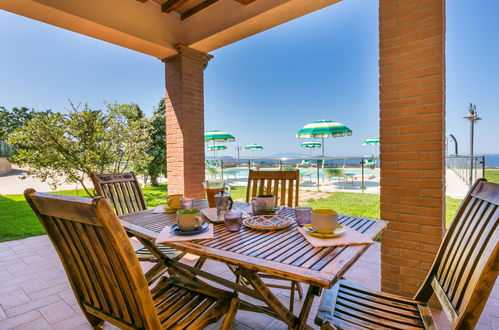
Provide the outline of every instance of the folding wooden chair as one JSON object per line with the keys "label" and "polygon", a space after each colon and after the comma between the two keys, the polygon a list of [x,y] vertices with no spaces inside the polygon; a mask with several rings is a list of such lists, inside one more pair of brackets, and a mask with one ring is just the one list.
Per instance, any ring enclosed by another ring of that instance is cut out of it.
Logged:
{"label": "folding wooden chair", "polygon": [[[95,189],[98,195],[102,196],[108,199],[118,215],[122,215],[147,210],[146,202],[138,181],[133,172],[128,173],[114,174],[92,174],[91,178]],[[167,268],[165,264],[160,260],[145,246],[135,251],[139,261],[156,263],[146,274],[149,283],[153,282],[166,272]],[[171,259],[180,260],[186,253],[161,245],[155,246],[159,252]]]}
{"label": "folding wooden chair", "polygon": [[[275,196],[277,205],[292,207],[297,207],[299,198],[299,188],[300,174],[299,170],[291,171],[258,171],[250,170],[247,185],[246,202],[250,202],[251,198],[260,195],[267,195],[271,194]],[[302,288],[299,282],[291,281],[291,285],[267,284],[270,287],[286,289],[290,289],[290,310],[293,310],[295,291],[297,291],[300,299],[302,298],[303,294]],[[265,274],[259,274],[260,278],[265,278],[283,280],[282,278],[276,276]]]}
{"label": "folding wooden chair", "polygon": [[95,328],[100,328],[105,321],[123,329],[199,329],[218,321],[226,314],[221,328],[229,329],[237,312],[239,302],[236,295],[213,287],[204,282],[185,279],[175,276],[161,278],[155,287],[150,289],[131,244],[118,218],[109,201],[102,197],[91,199],[56,195],[36,192],[32,189],[27,189],[24,194],[26,199],[47,232],[63,264],[77,300],[89,323]]}
{"label": "folding wooden chair", "polygon": [[339,281],[333,288],[323,293],[322,299],[315,321],[323,329],[377,329],[436,328],[427,304],[434,292],[451,322],[453,329],[473,329],[478,321],[484,306],[497,278],[499,270],[499,185],[480,179],[474,185],[462,203],[455,216],[451,225],[444,238],[426,279],[413,299],[406,298],[391,294],[371,291],[356,284],[343,280]]}

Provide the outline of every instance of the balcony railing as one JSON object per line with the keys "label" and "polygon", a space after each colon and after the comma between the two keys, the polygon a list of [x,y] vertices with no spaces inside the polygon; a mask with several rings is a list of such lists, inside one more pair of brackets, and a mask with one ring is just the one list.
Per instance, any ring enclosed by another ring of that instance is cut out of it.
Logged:
{"label": "balcony railing", "polygon": [[461,179],[471,187],[474,182],[479,178],[483,178],[485,175],[485,156],[450,156],[446,158],[447,169],[451,170]]}
{"label": "balcony railing", "polygon": [[[275,170],[287,170],[289,171],[299,169],[302,185],[307,186],[320,188],[327,178],[337,181],[340,185],[345,186],[351,184],[353,187],[353,181],[357,182],[361,185],[356,188],[365,189],[365,181],[379,176],[378,172],[379,162],[376,157],[358,157],[336,158],[281,158],[231,159],[227,158],[221,159],[207,159],[207,176],[220,177],[220,176],[233,182],[241,181],[242,184],[246,181],[249,173],[248,169]],[[330,174],[327,169],[340,169],[339,173]]]}
{"label": "balcony railing", "polygon": [[[242,159],[222,158],[207,160],[207,176],[222,177],[230,181],[244,183],[247,179],[249,173],[248,169],[275,170],[294,170],[299,169],[301,180],[303,186],[317,187],[318,189],[330,179],[344,187],[350,184],[353,188],[355,182],[356,188],[362,189],[366,188],[366,183],[376,178],[379,179],[379,159],[375,157],[314,158],[260,158],[250,159],[246,158]],[[472,185],[478,178],[485,177],[485,156],[448,156],[446,160],[447,169],[451,170],[466,184]],[[338,176],[331,176],[327,169],[341,169],[347,178]]]}

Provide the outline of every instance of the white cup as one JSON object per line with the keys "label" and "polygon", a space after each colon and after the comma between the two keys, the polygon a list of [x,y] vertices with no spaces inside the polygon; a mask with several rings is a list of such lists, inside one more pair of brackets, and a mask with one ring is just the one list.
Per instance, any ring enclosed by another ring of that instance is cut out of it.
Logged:
{"label": "white cup", "polygon": [[186,209],[177,211],[177,225],[181,231],[190,231],[198,229],[203,224],[203,220],[200,216],[200,211],[192,209]]}
{"label": "white cup", "polygon": [[338,215],[336,211],[328,209],[316,209],[312,211],[311,218],[311,222],[312,228],[316,231],[320,233],[330,233],[334,232],[338,225]]}

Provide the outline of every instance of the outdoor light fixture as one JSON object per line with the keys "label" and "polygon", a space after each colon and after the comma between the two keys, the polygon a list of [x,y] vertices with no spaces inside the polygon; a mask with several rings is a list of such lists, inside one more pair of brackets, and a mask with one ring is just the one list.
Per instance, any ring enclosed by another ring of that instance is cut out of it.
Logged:
{"label": "outdoor light fixture", "polygon": [[473,166],[474,144],[474,128],[475,122],[476,122],[482,119],[477,115],[476,106],[471,103],[470,102],[469,110],[468,114],[464,117],[462,118],[469,120],[470,122],[470,170],[469,181],[470,187],[473,183]]}

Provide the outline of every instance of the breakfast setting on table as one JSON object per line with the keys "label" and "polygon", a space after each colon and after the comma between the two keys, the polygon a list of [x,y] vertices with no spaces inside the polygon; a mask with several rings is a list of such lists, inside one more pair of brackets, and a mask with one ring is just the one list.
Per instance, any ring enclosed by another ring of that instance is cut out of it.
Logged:
{"label": "breakfast setting on table", "polygon": [[163,229],[156,239],[156,244],[165,243],[169,241],[179,241],[202,240],[214,238],[214,224],[223,224],[227,232],[237,232],[243,230],[250,230],[266,232],[275,231],[297,230],[313,247],[328,247],[348,245],[369,244],[375,243],[371,238],[347,226],[339,225],[337,212],[330,209],[313,209],[309,207],[289,207],[279,206],[276,196],[269,194],[254,196],[246,207],[235,207],[230,192],[230,187],[222,180],[203,181],[209,208],[198,209],[194,208],[195,200],[191,198],[187,198],[180,194],[174,194],[168,195],[166,205],[159,205],[152,213],[176,213],[176,223]]}

